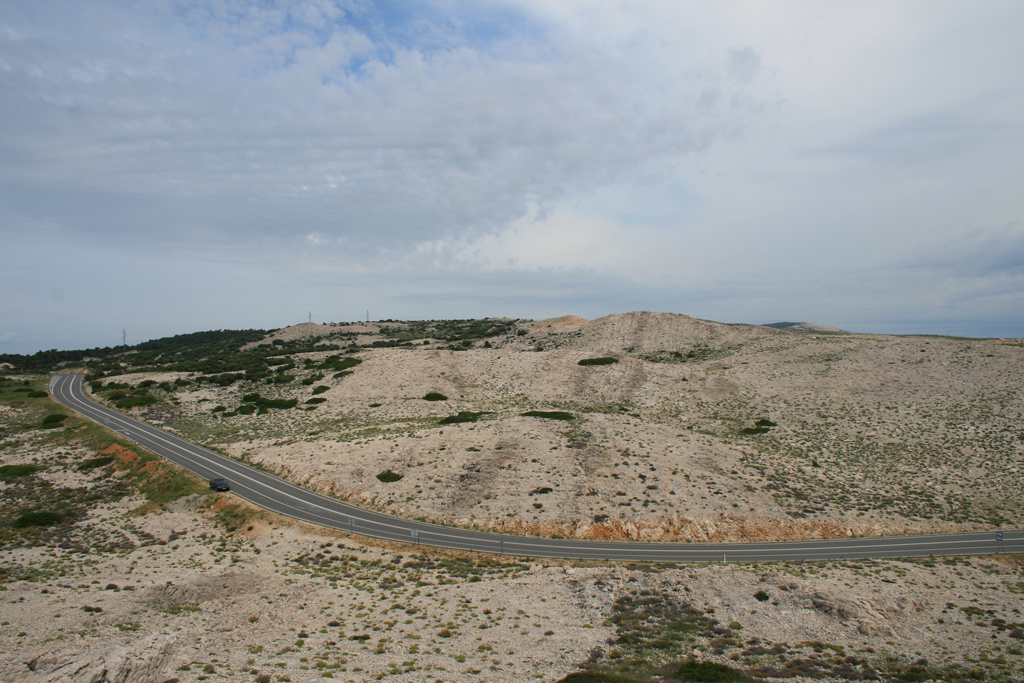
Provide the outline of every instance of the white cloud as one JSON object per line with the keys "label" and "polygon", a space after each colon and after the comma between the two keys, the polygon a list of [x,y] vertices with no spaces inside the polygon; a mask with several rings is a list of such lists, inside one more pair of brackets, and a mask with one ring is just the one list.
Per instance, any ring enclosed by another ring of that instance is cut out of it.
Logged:
{"label": "white cloud", "polygon": [[[1024,5],[1008,3],[621,3],[566,1],[388,4],[364,2],[164,2],[133,4],[41,0],[9,5],[0,23],[0,233],[12,263],[30,252],[28,234],[51,243],[50,258],[63,267],[91,244],[129,258],[156,257],[229,266],[238,278],[277,270],[285,283],[315,274],[319,284],[386,271],[396,302],[433,277],[432,299],[465,302],[460,286],[501,302],[502,282],[545,281],[551,286],[528,295],[547,302],[560,288],[567,300],[585,306],[573,285],[604,301],[654,308],[649,300],[704,306],[704,317],[748,317],[773,306],[793,319],[804,306],[850,320],[885,298],[893,320],[928,308],[936,320],[965,315],[958,302],[987,296],[985,319],[1013,319],[1015,270],[995,268],[985,254],[1013,247],[1022,219],[1024,71],[1016,28],[1024,18]],[[49,306],[4,302],[3,317]],[[75,283],[64,279],[39,290],[75,292]],[[425,316],[465,315],[448,309],[422,312]],[[103,300],[116,307],[116,285]],[[872,282],[901,293],[887,297]]]}

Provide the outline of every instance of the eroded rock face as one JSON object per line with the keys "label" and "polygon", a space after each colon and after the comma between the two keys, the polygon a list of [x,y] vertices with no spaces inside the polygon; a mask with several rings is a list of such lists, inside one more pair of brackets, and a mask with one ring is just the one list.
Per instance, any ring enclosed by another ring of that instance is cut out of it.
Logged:
{"label": "eroded rock face", "polygon": [[170,678],[169,669],[177,645],[175,635],[155,634],[128,646],[116,645],[80,653],[66,651],[54,654],[44,654],[25,660],[27,675],[15,680],[33,683],[152,683]]}
{"label": "eroded rock face", "polygon": [[825,615],[835,618],[841,623],[856,622],[858,633],[868,636],[884,635],[891,632],[883,615],[873,606],[863,599],[849,599],[824,591],[814,591],[797,596],[799,605],[808,609],[813,609]]}
{"label": "eroded rock face", "polygon": [[199,578],[186,584],[170,583],[147,590],[144,596],[144,602],[154,609],[165,609],[173,605],[195,604],[217,599],[229,599],[258,591],[261,583],[261,577],[245,572],[228,572]]}

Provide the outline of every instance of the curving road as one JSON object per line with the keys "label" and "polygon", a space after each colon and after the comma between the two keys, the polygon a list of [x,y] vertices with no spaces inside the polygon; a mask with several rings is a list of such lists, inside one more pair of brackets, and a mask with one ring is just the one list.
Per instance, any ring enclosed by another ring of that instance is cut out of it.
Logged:
{"label": "curving road", "polygon": [[1004,531],[1000,542],[995,532],[917,536],[907,536],[759,543],[667,543],[611,542],[507,536],[429,524],[370,511],[309,491],[92,401],[83,391],[83,376],[75,374],[57,374],[50,380],[50,393],[56,401],[205,479],[222,476],[230,481],[233,494],[268,510],[307,522],[377,538],[449,548],[532,557],[558,557],[625,561],[692,562],[809,560],[1007,553],[1024,553],[1024,530]]}

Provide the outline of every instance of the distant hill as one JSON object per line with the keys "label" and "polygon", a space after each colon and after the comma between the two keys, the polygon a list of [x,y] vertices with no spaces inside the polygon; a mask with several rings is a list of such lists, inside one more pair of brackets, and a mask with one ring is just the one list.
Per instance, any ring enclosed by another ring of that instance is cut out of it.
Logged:
{"label": "distant hill", "polygon": [[848,334],[848,332],[841,329],[815,322],[775,322],[777,323],[764,324],[763,326],[782,330],[793,331],[804,331],[835,334]]}

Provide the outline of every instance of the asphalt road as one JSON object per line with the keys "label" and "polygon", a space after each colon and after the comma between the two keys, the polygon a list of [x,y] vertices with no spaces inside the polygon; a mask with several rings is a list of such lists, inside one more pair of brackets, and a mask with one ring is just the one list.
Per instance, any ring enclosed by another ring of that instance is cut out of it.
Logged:
{"label": "asphalt road", "polygon": [[995,532],[758,543],[673,543],[611,542],[507,536],[429,524],[370,511],[307,490],[192,443],[170,433],[93,402],[84,392],[82,375],[58,373],[50,381],[50,394],[60,403],[205,479],[220,477],[230,480],[232,493],[262,508],[310,523],[373,537],[409,543],[516,556],[603,559],[618,561],[695,562],[802,560],[823,560],[847,558],[883,558],[940,555],[965,555],[1024,552],[1024,530],[1006,530],[1000,543]]}

